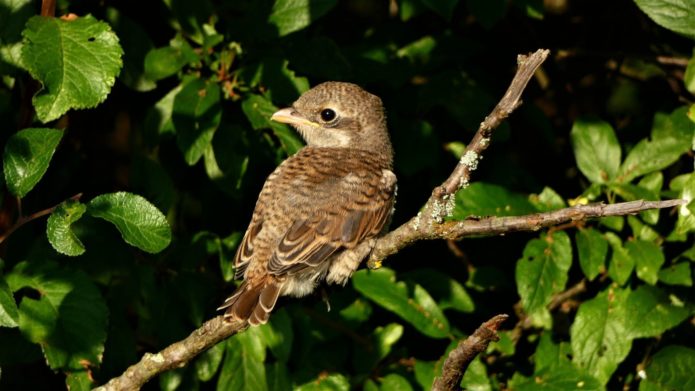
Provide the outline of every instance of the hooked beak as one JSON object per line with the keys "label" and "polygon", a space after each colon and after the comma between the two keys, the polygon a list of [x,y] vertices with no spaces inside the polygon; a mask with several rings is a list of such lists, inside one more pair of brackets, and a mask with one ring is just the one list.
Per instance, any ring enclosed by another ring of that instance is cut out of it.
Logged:
{"label": "hooked beak", "polygon": [[298,113],[292,107],[284,108],[279,110],[272,115],[270,119],[277,122],[289,124],[297,126],[304,125],[315,127],[319,127],[320,125],[305,118]]}

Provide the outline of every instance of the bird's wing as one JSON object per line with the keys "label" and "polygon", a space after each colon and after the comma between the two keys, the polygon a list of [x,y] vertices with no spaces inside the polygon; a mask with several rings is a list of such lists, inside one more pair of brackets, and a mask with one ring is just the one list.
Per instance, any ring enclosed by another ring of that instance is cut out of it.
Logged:
{"label": "bird's wing", "polygon": [[377,236],[388,222],[393,206],[396,183],[395,175],[391,171],[383,170],[382,175],[373,175],[361,178],[358,185],[347,185],[341,188],[342,201],[321,202],[314,199],[316,206],[306,218],[295,220],[286,232],[271,256],[268,266],[268,272],[276,275],[296,272],[310,266],[317,266],[337,251],[344,248],[353,248],[364,239]]}
{"label": "bird's wing", "polygon": [[234,261],[235,271],[235,279],[241,279],[243,276],[253,256],[254,245],[253,244],[257,235],[261,231],[263,224],[262,218],[258,218],[253,220],[249,226],[236,253]]}

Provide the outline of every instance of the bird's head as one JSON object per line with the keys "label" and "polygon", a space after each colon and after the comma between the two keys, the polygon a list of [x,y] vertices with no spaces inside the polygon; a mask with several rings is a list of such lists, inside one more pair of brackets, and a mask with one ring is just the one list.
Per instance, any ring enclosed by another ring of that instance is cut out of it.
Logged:
{"label": "bird's head", "polygon": [[354,84],[342,82],[326,82],[318,85],[301,95],[299,99],[290,107],[282,109],[273,114],[271,119],[294,126],[310,146],[352,148],[377,151],[391,150],[383,105],[381,99]]}

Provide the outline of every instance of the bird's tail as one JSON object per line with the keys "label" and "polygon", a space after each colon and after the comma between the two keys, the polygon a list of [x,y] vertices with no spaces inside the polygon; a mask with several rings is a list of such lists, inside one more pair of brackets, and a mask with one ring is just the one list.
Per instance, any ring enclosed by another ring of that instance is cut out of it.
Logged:
{"label": "bird's tail", "polygon": [[281,285],[276,281],[266,281],[260,284],[254,285],[249,284],[248,281],[244,281],[234,293],[230,297],[226,299],[223,305],[218,308],[218,310],[226,309],[224,316],[227,321],[237,320],[248,321],[250,325],[265,324],[268,320],[270,313],[273,309],[280,293]]}

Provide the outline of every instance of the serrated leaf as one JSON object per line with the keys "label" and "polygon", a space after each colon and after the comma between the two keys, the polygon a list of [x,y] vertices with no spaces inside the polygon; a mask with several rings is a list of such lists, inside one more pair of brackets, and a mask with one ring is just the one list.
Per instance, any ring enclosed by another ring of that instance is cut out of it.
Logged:
{"label": "serrated leaf", "polygon": [[310,25],[311,23],[325,14],[337,4],[337,0],[276,0],[274,4],[268,20],[271,25],[274,25],[277,29],[278,36],[283,36],[302,29]]}
{"label": "serrated leaf", "polygon": [[620,146],[611,125],[606,122],[598,120],[584,118],[575,121],[571,133],[571,138],[576,161],[581,172],[593,183],[605,183],[615,178],[620,164],[621,154]]}
{"label": "serrated leaf", "polygon": [[546,307],[550,302],[553,294],[564,290],[568,276],[568,272],[572,262],[572,252],[569,236],[563,231],[558,231],[549,236],[544,234],[538,239],[534,239],[528,242],[524,249],[522,258],[517,262],[515,275],[518,290],[524,310],[533,318],[535,323],[546,327],[550,326]]}
{"label": "serrated leaf", "polygon": [[403,275],[404,278],[410,281],[416,282],[421,285],[437,300],[438,306],[441,310],[452,309],[463,312],[474,312],[475,305],[472,299],[461,284],[449,275],[433,269],[427,268],[420,268]]}
{"label": "serrated leaf", "polygon": [[164,215],[157,208],[144,198],[135,194],[124,192],[104,194],[96,197],[87,204],[89,214],[104,219],[114,224],[126,242],[147,252],[152,253],[160,252],[168,246],[171,240],[171,229]]}
{"label": "serrated leaf", "polygon": [[113,85],[122,65],[121,57],[123,53],[116,35],[107,24],[88,15],[70,20],[37,16],[29,20],[23,33],[22,61],[24,66],[34,78],[42,83],[43,87],[32,99],[38,118],[44,123],[58,118],[70,109],[78,109],[94,107],[105,100]]}
{"label": "serrated leaf", "polygon": [[63,131],[49,128],[27,128],[12,135],[6,143],[3,158],[3,168],[6,185],[11,193],[21,198],[25,196],[40,180],[47,170],[53,155],[63,135]]}
{"label": "serrated leaf", "polygon": [[[656,390],[660,391],[679,390],[690,390],[695,389],[695,378],[692,373],[695,366],[695,350],[684,346],[675,345],[671,345],[663,348],[654,355],[645,369],[646,375],[646,379],[640,383],[640,390]],[[647,384],[653,386],[653,388],[646,388]]]}
{"label": "serrated leaf", "polygon": [[576,241],[578,252],[578,257],[580,266],[586,277],[591,281],[602,272],[605,271],[605,261],[608,251],[608,242],[600,232],[592,228],[578,230],[576,237]]}
{"label": "serrated leaf", "polygon": [[295,153],[304,146],[304,145],[296,133],[289,129],[286,125],[269,120],[272,114],[278,110],[272,103],[262,96],[258,95],[250,95],[247,99],[242,102],[242,109],[244,113],[254,129],[271,129],[278,138],[287,155],[291,155]]}
{"label": "serrated leaf", "polygon": [[645,13],[655,22],[659,25],[670,30],[686,36],[695,40],[695,9],[688,0],[635,0],[635,2],[641,10]]}
{"label": "serrated leaf", "polygon": [[684,153],[688,151],[691,147],[690,143],[670,137],[649,140],[644,139],[637,143],[630,151],[623,162],[618,173],[617,180],[624,183],[629,182],[638,177],[652,172],[661,170],[671,165]]}
{"label": "serrated leaf", "polygon": [[646,285],[642,285],[630,294],[625,304],[626,312],[626,330],[631,338],[655,337],[674,327],[690,316],[693,308],[688,308],[680,304],[674,304],[670,299],[667,294],[658,288]]}
{"label": "serrated leaf", "polygon": [[176,132],[178,147],[183,152],[185,161],[189,165],[194,165],[210,147],[214,135],[221,121],[222,109],[220,102],[221,93],[219,85],[212,81],[205,81],[201,79],[195,79],[185,84],[174,100],[172,115],[172,123]]}
{"label": "serrated leaf", "polygon": [[629,256],[635,260],[636,273],[639,278],[651,285],[657,284],[658,276],[658,272],[665,261],[664,255],[660,248],[654,243],[641,240],[635,240],[627,243],[625,247],[628,252]]}
{"label": "serrated leaf", "polygon": [[71,229],[71,225],[80,219],[82,215],[86,212],[87,206],[77,201],[67,201],[60,204],[51,214],[48,219],[46,232],[49,241],[53,248],[60,253],[70,256],[77,256],[82,254],[85,250],[84,246],[78,237]]}
{"label": "serrated leaf", "polygon": [[0,327],[8,327],[13,328],[18,326],[19,315],[17,305],[10,289],[2,275],[0,275]]}
{"label": "serrated leaf", "polygon": [[213,378],[220,366],[225,350],[225,344],[219,343],[199,355],[194,364],[197,378],[205,383]]}
{"label": "serrated leaf", "polygon": [[227,340],[225,357],[224,361],[217,385],[217,390],[250,391],[264,391],[268,389],[266,379],[265,368],[264,364],[266,348],[263,342],[262,336],[258,328],[251,327],[242,333],[234,335]]}
{"label": "serrated leaf", "polygon": [[666,267],[658,272],[659,281],[669,285],[678,285],[691,287],[693,284],[691,269],[689,262],[680,262]]}
{"label": "serrated leaf", "polygon": [[13,292],[26,287],[40,292],[39,300],[24,296],[19,305],[19,327],[23,335],[32,342],[41,344],[48,365],[53,369],[69,369],[82,370],[87,365],[96,367],[100,364],[105,342],[108,311],[106,305],[97,288],[83,272],[61,268],[55,263],[48,263],[37,266],[21,261],[6,278]]}
{"label": "serrated leaf", "polygon": [[227,340],[224,362],[220,376],[217,381],[217,389],[227,391],[235,391],[239,390],[244,391],[261,391],[269,389],[265,379],[265,367],[263,363],[265,360],[265,347],[262,336],[258,328],[252,327],[242,333],[236,334]]}
{"label": "serrated leaf", "polygon": [[411,324],[422,333],[433,338],[444,338],[448,336],[448,322],[427,292],[423,288],[416,285],[414,297],[410,297],[405,283],[396,281],[394,271],[387,268],[382,268],[374,271],[360,270],[353,275],[352,282],[356,290],[380,306],[396,314]]}
{"label": "serrated leaf", "polygon": [[609,263],[608,272],[612,279],[620,285],[624,285],[631,275],[635,265],[635,260],[630,255],[623,245],[621,239],[616,235],[608,231],[605,236],[612,248],[612,255]]}
{"label": "serrated leaf", "polygon": [[510,216],[521,215],[535,212],[536,210],[526,196],[512,192],[501,186],[479,182],[476,182],[465,188],[460,190],[456,194],[455,207],[453,213],[452,218],[456,220],[462,220],[472,216]]}
{"label": "serrated leaf", "polygon": [[584,369],[603,384],[607,383],[614,371],[630,351],[632,340],[625,326],[626,313],[625,306],[629,291],[611,288],[600,293],[596,297],[581,304],[577,312],[575,320],[570,329],[573,363],[579,367]]}

